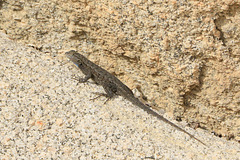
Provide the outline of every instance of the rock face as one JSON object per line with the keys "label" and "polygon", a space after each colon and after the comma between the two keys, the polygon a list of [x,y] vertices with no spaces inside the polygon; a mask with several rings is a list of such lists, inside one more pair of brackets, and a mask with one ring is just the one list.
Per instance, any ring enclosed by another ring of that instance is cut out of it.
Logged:
{"label": "rock face", "polygon": [[59,54],[69,50],[74,49],[88,56],[90,59],[116,75],[132,89],[136,88],[149,103],[156,108],[162,108],[171,116],[179,120],[184,119],[193,127],[200,127],[221,136],[240,141],[240,14],[240,1],[217,1],[211,0],[206,2],[166,0],[142,1],[113,1],[100,0],[94,1],[90,0],[74,1],[58,0],[42,1],[38,0],[30,2],[26,0],[18,1],[6,0],[0,2],[0,28],[13,39],[26,45],[31,46],[44,53]]}

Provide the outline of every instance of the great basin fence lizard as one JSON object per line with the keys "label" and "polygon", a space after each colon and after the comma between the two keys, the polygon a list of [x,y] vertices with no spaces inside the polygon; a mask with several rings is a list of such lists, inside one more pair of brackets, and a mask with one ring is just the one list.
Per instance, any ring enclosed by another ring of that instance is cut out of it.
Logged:
{"label": "great basin fence lizard", "polygon": [[131,90],[117,78],[104,69],[97,65],[92,62],[82,55],[73,50],[72,50],[68,52],[66,52],[66,56],[78,67],[82,70],[81,71],[85,74],[85,77],[79,79],[79,82],[83,83],[92,78],[95,82],[103,87],[106,93],[107,94],[100,94],[110,98],[111,98],[116,95],[118,95],[122,96],[137,106],[141,108],[148,113],[169,124],[179,130],[187,134],[192,138],[193,138],[198,141],[204,145],[207,145],[195,137],[194,136],[183,129],[179,127],[154,111],[148,107],[136,98]]}

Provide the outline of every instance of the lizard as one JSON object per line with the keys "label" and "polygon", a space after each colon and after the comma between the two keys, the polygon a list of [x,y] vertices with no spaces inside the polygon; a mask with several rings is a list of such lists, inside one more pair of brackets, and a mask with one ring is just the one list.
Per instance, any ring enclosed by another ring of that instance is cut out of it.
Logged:
{"label": "lizard", "polygon": [[85,76],[84,78],[79,78],[78,82],[82,83],[86,82],[91,78],[94,82],[95,80],[96,84],[101,85],[104,89],[106,93],[107,94],[103,93],[99,94],[100,96],[102,95],[108,98],[109,99],[113,98],[115,95],[119,95],[125,98],[135,105],[139,107],[145,111],[149,114],[165,122],[188,135],[192,138],[196,140],[206,146],[206,144],[188,132],[178,126],[165,118],[150,108],[148,107],[137,98],[134,95],[130,88],[129,88],[116,77],[110,73],[106,70],[94,63],[89,60],[84,56],[83,55],[78,53],[74,50],[71,50],[65,53],[66,55],[69,59],[71,61],[82,71]]}

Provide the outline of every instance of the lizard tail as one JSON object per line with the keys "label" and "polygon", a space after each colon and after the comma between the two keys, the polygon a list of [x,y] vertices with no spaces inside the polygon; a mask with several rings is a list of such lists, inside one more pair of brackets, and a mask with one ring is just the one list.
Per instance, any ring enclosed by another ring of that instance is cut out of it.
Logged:
{"label": "lizard tail", "polygon": [[132,96],[128,96],[127,99],[131,101],[131,102],[139,107],[145,111],[149,114],[150,114],[167,123],[179,130],[187,134],[192,138],[203,144],[203,145],[207,146],[207,145],[197,138],[195,137],[191,134],[186,131],[175,124],[171,122],[162,116],[160,115],[156,112],[142,103],[142,102],[133,96],[132,98]]}

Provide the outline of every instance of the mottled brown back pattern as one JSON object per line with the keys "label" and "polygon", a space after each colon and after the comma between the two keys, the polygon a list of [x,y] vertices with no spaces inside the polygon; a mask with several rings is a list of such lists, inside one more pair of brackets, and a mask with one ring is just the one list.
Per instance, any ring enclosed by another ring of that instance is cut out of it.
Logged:
{"label": "mottled brown back pattern", "polygon": [[78,79],[80,80],[78,81],[82,83],[87,81],[88,79],[92,78],[97,84],[102,85],[106,93],[107,94],[100,94],[112,99],[115,95],[119,95],[122,96],[127,99],[134,104],[141,108],[148,113],[167,123],[181,131],[187,134],[192,138],[193,138],[198,141],[204,145],[207,145],[195,137],[194,136],[183,129],[179,127],[154,111],[150,108],[145,105],[135,97],[131,90],[117,78],[104,69],[90,61],[87,58],[73,50],[66,52],[66,56],[76,65],[78,66],[85,75],[86,76],[83,78]]}

